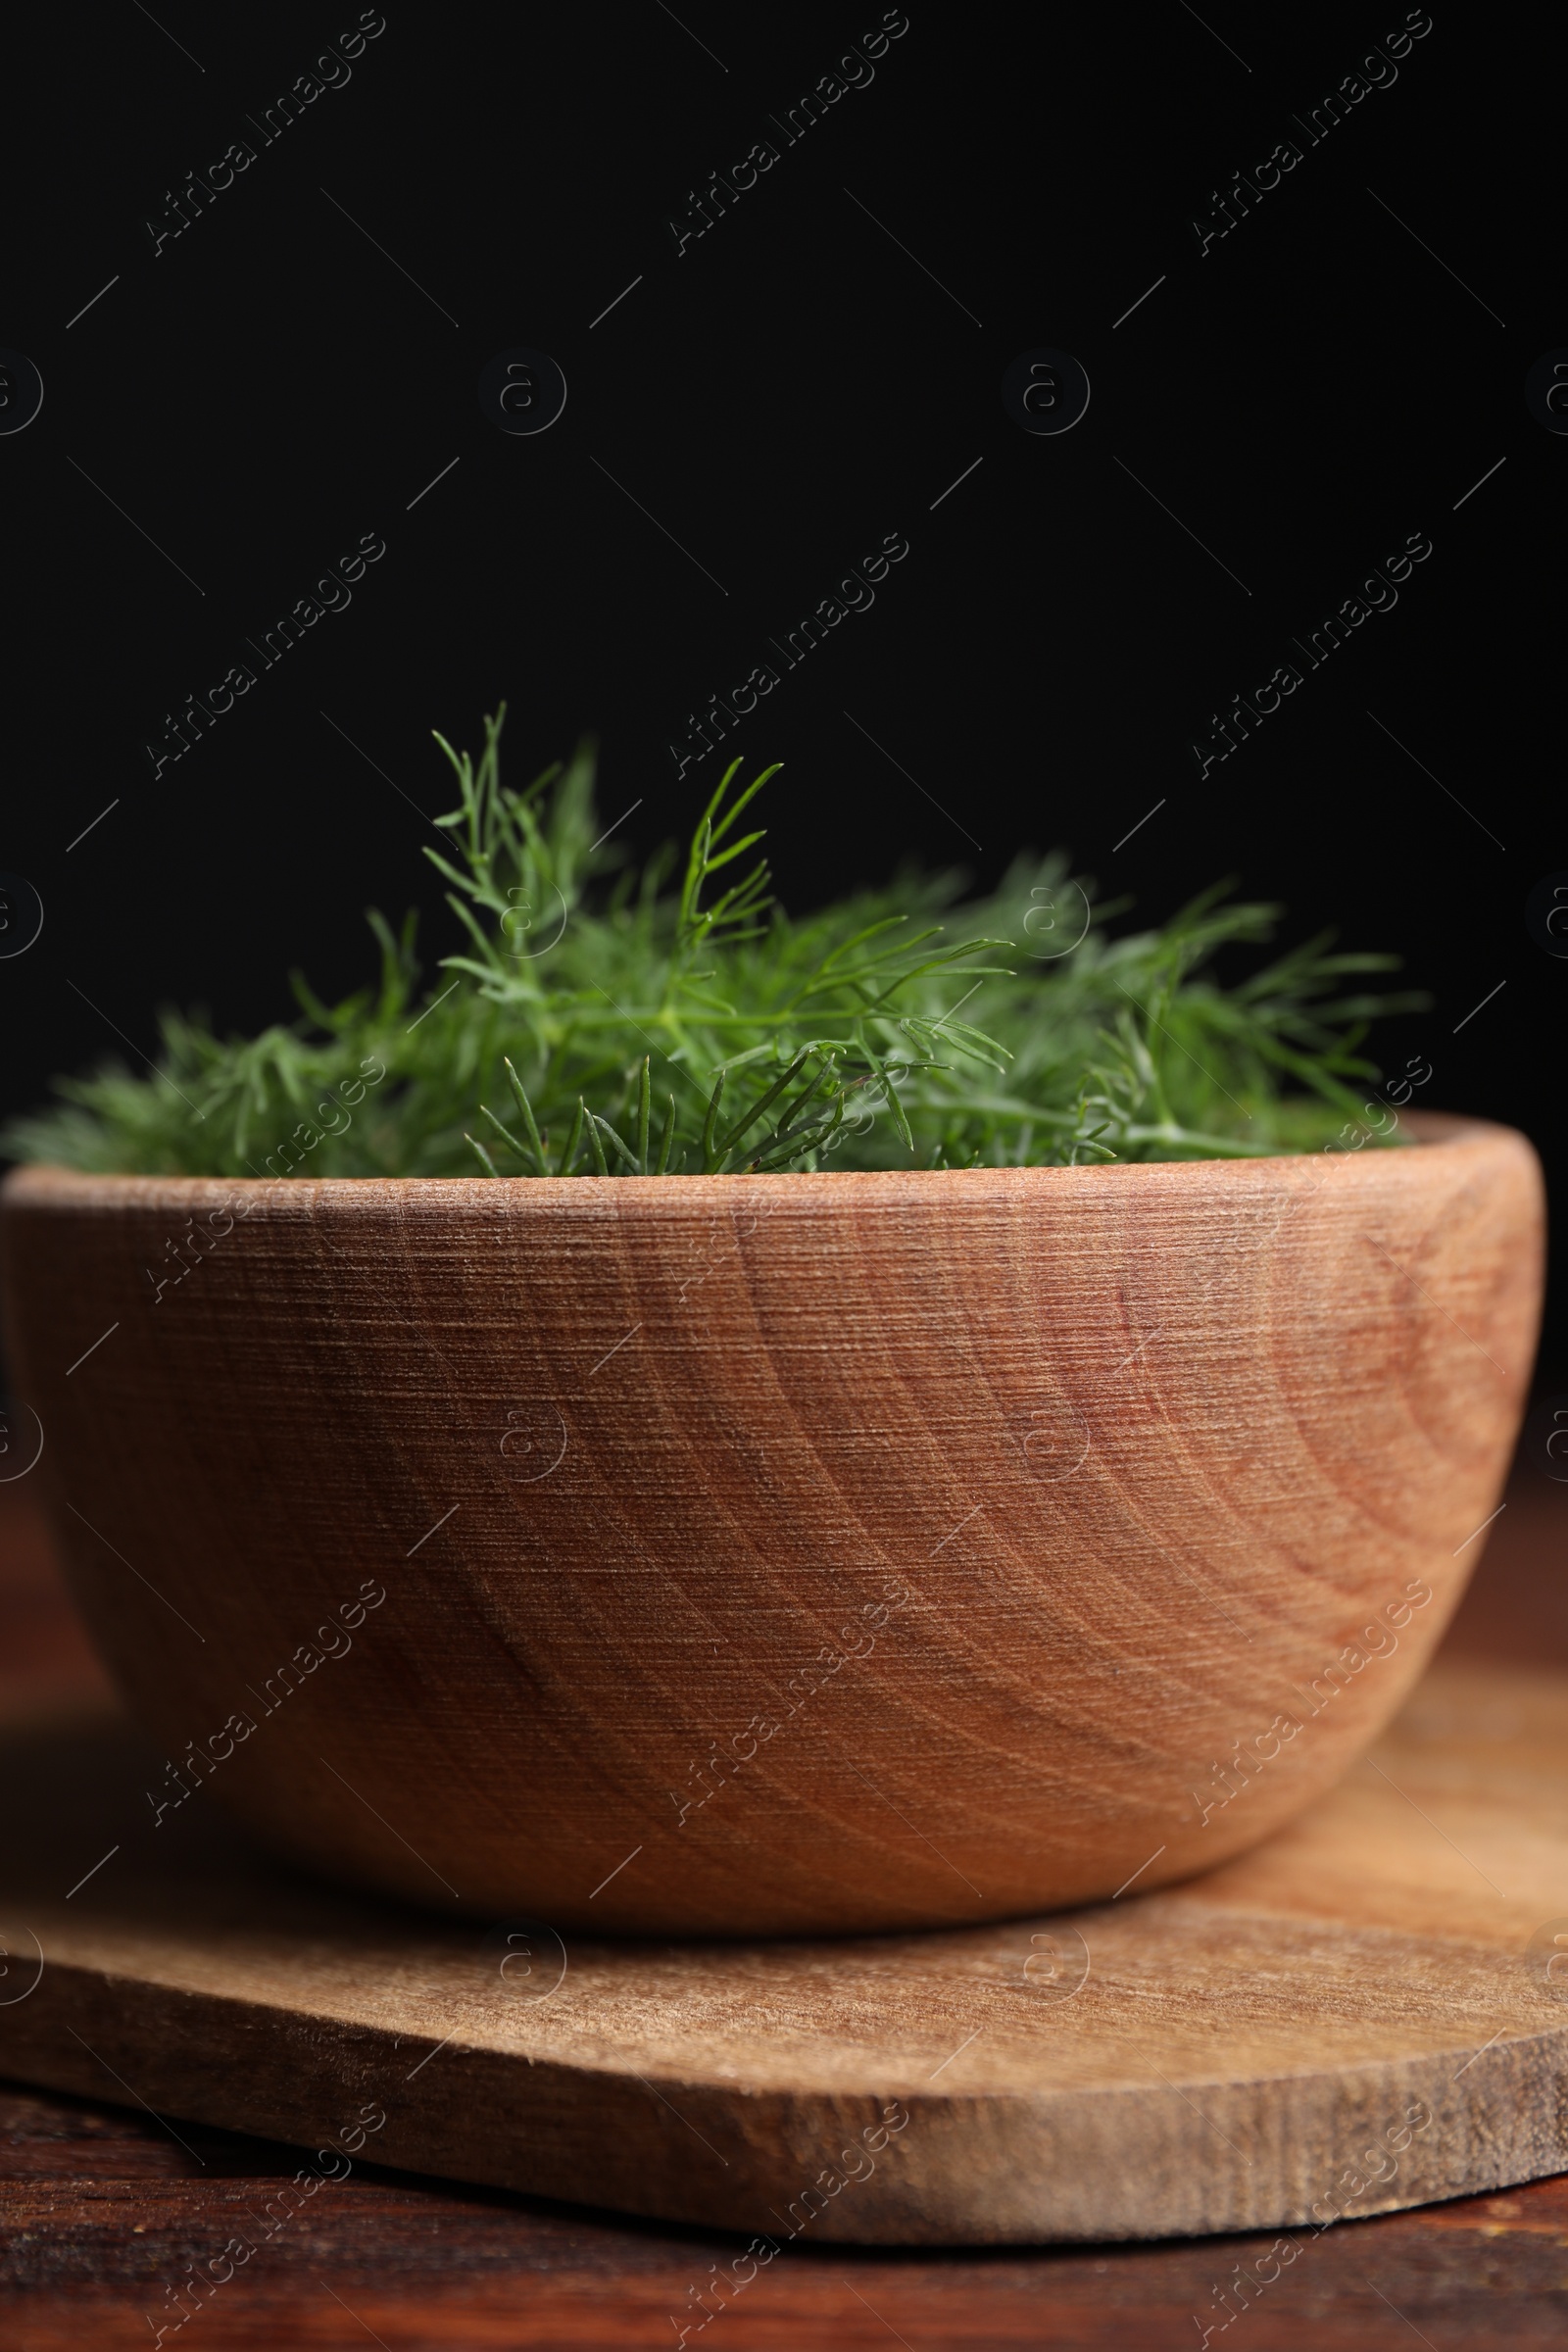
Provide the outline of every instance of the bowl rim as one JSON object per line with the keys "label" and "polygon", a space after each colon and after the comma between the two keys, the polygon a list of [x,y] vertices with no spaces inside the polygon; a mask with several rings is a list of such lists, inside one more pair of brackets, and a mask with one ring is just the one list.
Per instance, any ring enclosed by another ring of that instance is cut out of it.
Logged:
{"label": "bowl rim", "polygon": [[1245,1182],[1261,1174],[1277,1182],[1282,1171],[1307,1169],[1326,1152],[1369,1170],[1406,1165],[1412,1146],[1426,1153],[1518,1146],[1535,1154],[1527,1136],[1503,1123],[1457,1113],[1421,1109],[1398,1114],[1411,1140],[1378,1147],[1361,1156],[1360,1147],[1243,1156],[1056,1165],[979,1166],[962,1169],[818,1170],[758,1174],[698,1172],[647,1177],[325,1176],[234,1176],[91,1172],[39,1161],[14,1166],[0,1182],[0,1208],[183,1208],[248,1200],[257,1207],[312,1209],[326,1201],[367,1210],[393,1204],[459,1211],[487,1207],[533,1208],[655,1209],[760,1198],[851,1204],[948,1200],[1133,1183],[1193,1186]]}

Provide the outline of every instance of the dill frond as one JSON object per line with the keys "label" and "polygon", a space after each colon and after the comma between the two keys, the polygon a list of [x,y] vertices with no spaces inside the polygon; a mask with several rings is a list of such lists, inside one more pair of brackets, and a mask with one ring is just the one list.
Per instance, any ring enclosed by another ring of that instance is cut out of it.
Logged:
{"label": "dill frond", "polygon": [[[500,778],[501,705],[476,762],[436,736],[457,779],[458,805],[436,820],[447,841],[427,851],[465,938],[421,993],[414,914],[397,931],[372,911],[379,975],[337,1005],[323,1004],[296,974],[300,1018],[248,1039],[219,1037],[201,1013],[161,1015],[161,1057],[150,1078],[110,1062],[89,1076],[55,1081],[55,1105],[13,1121],[0,1138],[8,1154],[100,1172],[508,1177],[1025,1164],[1257,1155],[1313,1149],[1357,1111],[1376,1069],[1358,1051],[1374,1015],[1420,1008],[1423,997],[1363,994],[1361,977],[1395,968],[1393,956],[1334,953],[1327,934],[1227,988],[1212,970],[1221,949],[1269,939],[1281,910],[1209,890],[1159,929],[1111,937],[1092,888],[1059,854],[1020,856],[992,896],[956,908],[961,877],[905,876],[795,920],[772,899],[760,829],[740,824],[775,767],[740,785],[738,760],[723,774],[696,829],[678,889],[667,848],[636,870],[599,841],[591,743],[516,791]],[[1047,961],[1036,955],[1039,914],[1068,902],[1083,906],[1082,939]]]}

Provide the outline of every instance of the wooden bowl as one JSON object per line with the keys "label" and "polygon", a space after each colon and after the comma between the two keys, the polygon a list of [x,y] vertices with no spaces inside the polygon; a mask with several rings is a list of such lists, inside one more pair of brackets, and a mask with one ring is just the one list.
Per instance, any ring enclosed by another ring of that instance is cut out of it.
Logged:
{"label": "wooden bowl", "polygon": [[321,1873],[418,1901],[580,1930],[713,1936],[878,1930],[987,1920],[1152,1888],[1250,1847],[1341,1775],[1418,1676],[1482,1548],[1515,1437],[1539,1314],[1543,1215],[1535,1153],[1510,1130],[1429,1117],[1420,1147],[1249,1162],[630,1180],[224,1182],[19,1170],[5,1185],[6,1266],[18,1390],[42,1419],[42,1479],[79,1602],[130,1704],[170,1755],[149,1805],[223,1801],[273,1847]]}

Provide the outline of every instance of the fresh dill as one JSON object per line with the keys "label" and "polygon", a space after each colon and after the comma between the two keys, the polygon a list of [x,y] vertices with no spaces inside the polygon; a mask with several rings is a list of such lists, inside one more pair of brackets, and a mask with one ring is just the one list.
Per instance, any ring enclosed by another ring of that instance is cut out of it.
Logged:
{"label": "fresh dill", "polygon": [[1333,953],[1327,934],[1226,988],[1213,975],[1219,950],[1269,939],[1281,910],[1207,891],[1160,929],[1110,937],[1103,908],[1060,856],[1020,855],[992,896],[962,904],[956,936],[947,927],[965,879],[907,873],[797,920],[774,901],[752,807],[775,768],[740,783],[738,760],[723,775],[697,827],[682,870],[668,846],[639,866],[599,834],[590,745],[517,792],[500,782],[501,705],[477,762],[437,737],[460,788],[431,858],[466,939],[421,994],[413,913],[397,933],[372,911],[380,977],[334,1006],[293,977],[301,1017],[250,1039],[218,1036],[203,1014],[163,1013],[160,1061],[146,1078],[116,1064],[55,1083],[58,1104],[13,1121],[0,1140],[10,1156],[100,1172],[341,1176],[563,1176],[1038,1164],[1255,1155],[1313,1149],[1358,1108],[1373,1068],[1357,1052],[1372,1016],[1419,1007],[1423,998],[1363,995],[1348,984],[1397,962],[1389,955]]}

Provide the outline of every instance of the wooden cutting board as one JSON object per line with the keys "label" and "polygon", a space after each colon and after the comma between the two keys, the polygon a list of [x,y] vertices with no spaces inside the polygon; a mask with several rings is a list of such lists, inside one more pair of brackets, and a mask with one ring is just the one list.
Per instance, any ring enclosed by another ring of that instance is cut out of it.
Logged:
{"label": "wooden cutting board", "polygon": [[1041,1919],[921,1936],[751,1945],[563,1942],[544,1922],[458,1923],[338,1894],[261,1857],[201,1791],[155,1829],[145,1789],[167,1789],[162,1761],[111,1715],[10,1725],[0,1736],[9,1826],[0,1880],[0,2072],[28,2082],[199,2120],[300,2144],[299,2197],[360,2159],[764,2235],[913,2243],[1099,2239],[1316,2224],[1521,2181],[1568,2167],[1568,1672],[1440,1662],[1368,1760],[1330,1797],[1251,1855],[1175,1888]]}

